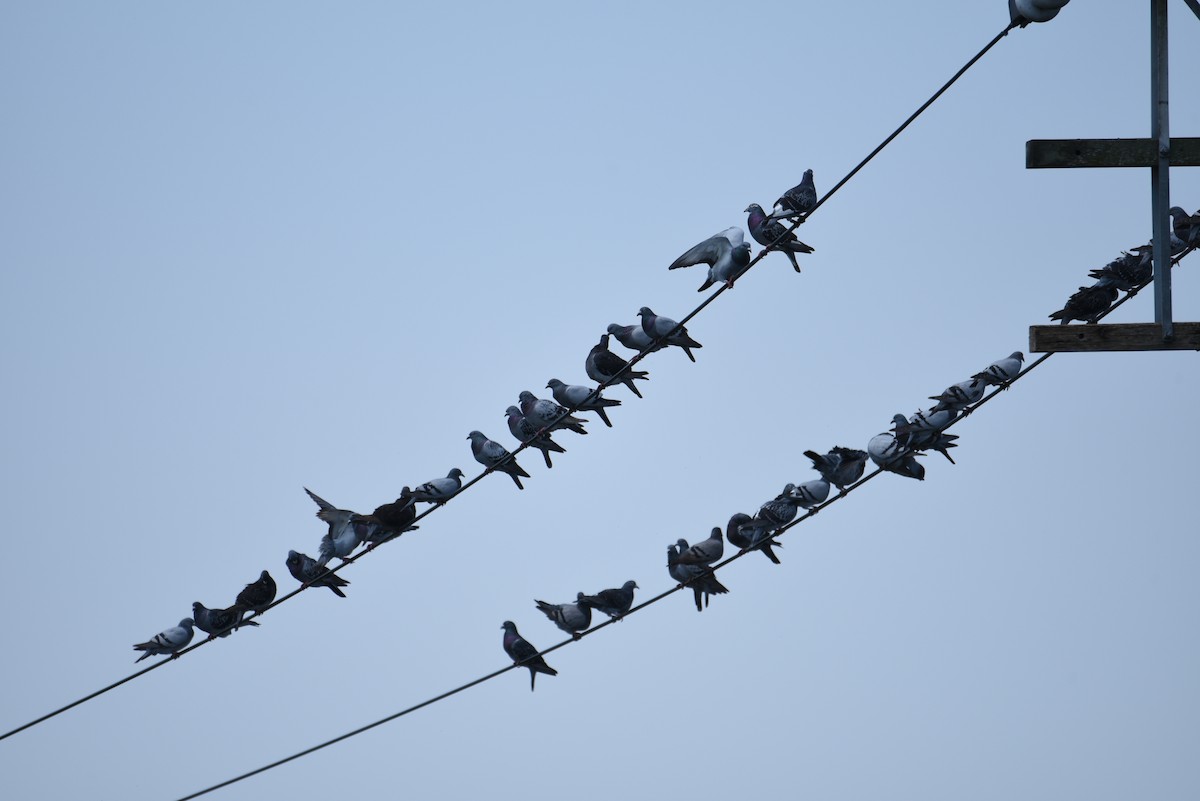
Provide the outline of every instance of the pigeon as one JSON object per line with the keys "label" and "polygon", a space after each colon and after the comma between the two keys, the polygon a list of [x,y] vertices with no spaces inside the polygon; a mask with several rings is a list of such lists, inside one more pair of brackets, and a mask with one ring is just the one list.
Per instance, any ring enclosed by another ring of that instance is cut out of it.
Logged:
{"label": "pigeon", "polygon": [[753,518],[740,527],[739,534],[749,538],[752,547],[769,538],[769,534],[795,519],[799,503],[793,494],[796,489],[794,484],[788,483],[776,498],[763,504]]}
{"label": "pigeon", "polygon": [[977,378],[971,378],[948,387],[941,394],[928,398],[939,402],[930,410],[933,412],[948,411],[956,413],[963,412],[967,406],[975,403],[981,399],[988,385],[985,380]]}
{"label": "pigeon", "polygon": [[1131,294],[1153,278],[1152,246],[1144,245],[1132,249],[1132,252],[1123,252],[1121,256],[1110,262],[1102,268],[1091,270],[1089,276],[1109,283],[1118,289]]}
{"label": "pigeon", "polygon": [[472,452],[476,460],[486,468],[486,472],[497,470],[509,474],[518,488],[523,490],[523,486],[520,481],[520,477],[529,477],[528,473],[522,469],[508,451],[500,444],[489,439],[479,431],[471,431],[467,437],[471,442]]}
{"label": "pigeon", "polygon": [[798,507],[809,509],[825,501],[828,497],[830,489],[830,482],[824,478],[821,478],[796,485],[789,495]]}
{"label": "pigeon", "polygon": [[811,168],[804,171],[801,182],[784,193],[776,202],[771,216],[781,218],[787,217],[806,216],[816,205],[818,199]]}
{"label": "pigeon", "polygon": [[1020,351],[1012,353],[1009,357],[994,362],[986,369],[973,375],[972,379],[982,380],[988,385],[1001,386],[1006,389],[1008,385],[1020,372],[1025,355]]}
{"label": "pigeon", "polygon": [[506,414],[509,428],[514,437],[520,441],[540,450],[543,455],[547,468],[552,468],[550,452],[565,453],[564,449],[550,438],[549,433],[538,434],[539,429],[526,419],[517,406],[509,406],[506,410]]}
{"label": "pigeon", "polygon": [[844,490],[846,486],[859,480],[863,474],[868,456],[865,451],[836,446],[823,456],[813,451],[804,451],[804,455],[811,459],[814,467],[828,483],[832,484],[840,490]]}
{"label": "pigeon", "polygon": [[542,612],[559,628],[570,635],[576,640],[580,639],[581,635],[591,624],[591,605],[581,591],[577,596],[576,603],[552,604],[535,599],[536,607]]}
{"label": "pigeon", "polygon": [[691,361],[695,363],[695,358],[691,351],[692,348],[699,348],[703,346],[691,337],[684,326],[669,318],[655,314],[649,307],[641,307],[638,312],[643,330],[646,335],[668,346],[673,345],[682,348]]}
{"label": "pigeon", "polygon": [[655,352],[667,347],[666,343],[659,343],[646,333],[639,322],[637,325],[623,326],[613,323],[608,325],[607,330],[610,335],[614,337],[625,347],[638,352]]}
{"label": "pigeon", "polygon": [[715,526],[709,538],[689,547],[682,548],[679,554],[679,563],[685,565],[698,565],[707,566],[722,559],[724,545],[722,530]]}
{"label": "pigeon", "polygon": [[609,428],[612,424],[604,410],[608,407],[620,406],[622,401],[603,398],[600,390],[593,390],[581,385],[568,385],[555,378],[551,378],[546,387],[551,389],[555,401],[564,406],[574,408],[580,411],[594,411]]}
{"label": "pigeon", "polygon": [[753,542],[750,536],[742,533],[742,526],[752,521],[751,516],[739,512],[731,516],[726,527],[726,540],[732,545],[743,551],[754,550],[759,550],[771,561],[776,564],[780,564],[780,561],[773,551],[773,547],[782,547],[782,543],[772,539],[763,539],[757,543]]}
{"label": "pigeon", "polygon": [[314,587],[322,586],[327,587],[336,595],[340,597],[346,597],[340,588],[348,585],[349,582],[324,567],[319,567],[316,561],[305,554],[290,550],[286,562],[287,567],[292,576],[301,583]]}
{"label": "pigeon", "polygon": [[396,500],[378,507],[366,518],[378,524],[375,528],[361,532],[363,540],[368,543],[368,549],[394,538],[406,532],[419,529],[420,527],[412,524],[416,517],[415,499],[409,487],[405,486]]}
{"label": "pigeon", "polygon": [[673,262],[668,269],[672,270],[703,263],[709,265],[708,277],[698,290],[702,292],[718,282],[724,282],[728,288],[733,288],[736,279],[750,262],[750,245],[744,241],[742,228],[734,226],[716,234],[691,248]]}
{"label": "pigeon", "polygon": [[361,542],[352,523],[357,514],[348,510],[340,510],[305,487],[305,491],[318,506],[317,517],[328,524],[328,530],[320,543],[319,565],[323,566],[335,556],[345,559]]}
{"label": "pigeon", "polygon": [[599,342],[589,353],[585,363],[585,369],[588,376],[601,384],[608,384],[615,379],[626,385],[635,395],[641,398],[641,393],[633,383],[634,379],[648,380],[648,372],[628,369],[628,362],[610,351],[608,346],[609,334],[601,335]]}
{"label": "pigeon", "polygon": [[550,667],[534,647],[518,633],[515,624],[510,621],[504,621],[501,628],[504,630],[503,645],[505,651],[515,664],[527,667],[530,672],[531,686],[533,692],[537,672],[553,676],[557,676],[557,671]]}
{"label": "pigeon", "polygon": [[[670,575],[682,585],[690,586],[693,591],[695,604],[698,612],[706,606],[710,595],[727,593],[728,589],[719,582],[710,568],[699,565],[685,565],[679,563],[679,552],[676,545],[668,546],[668,570]],[[703,607],[701,602],[703,597]]]}
{"label": "pigeon", "polygon": [[769,217],[760,205],[753,203],[744,210],[749,214],[747,225],[754,240],[765,247],[773,247],[786,255],[797,273],[802,271],[794,254],[799,253],[807,254],[814,252],[813,248],[801,241],[782,223]]}
{"label": "pigeon", "polygon": [[1193,215],[1189,215],[1180,207],[1174,206],[1169,209],[1169,213],[1172,219],[1172,231],[1171,252],[1172,256],[1178,255],[1190,247],[1200,247],[1200,211]]}
{"label": "pigeon", "polygon": [[1063,308],[1048,315],[1051,320],[1058,320],[1064,326],[1072,320],[1079,320],[1093,325],[1109,309],[1118,296],[1118,286],[1107,279],[1102,279],[1089,287],[1079,287],[1078,291],[1071,295]]}
{"label": "pigeon", "polygon": [[900,446],[911,451],[933,450],[939,452],[953,464],[954,460],[948,453],[948,448],[957,447],[954,442],[959,436],[945,433],[943,429],[955,419],[955,413],[948,410],[935,411],[931,409],[918,411],[910,419],[898,414],[894,416],[894,429],[895,437]]}
{"label": "pigeon", "polygon": [[236,605],[225,609],[209,609],[199,602],[193,602],[193,619],[196,627],[209,634],[209,639],[228,636],[232,629],[238,625],[258,626],[259,624],[252,620],[241,621],[241,611]]}
{"label": "pigeon", "polygon": [[145,642],[134,644],[133,649],[145,652],[135,662],[139,662],[151,656],[162,655],[170,655],[172,659],[177,658],[178,652],[188,645],[194,636],[193,626],[195,622],[190,618],[184,618],[177,626],[166,629]]}
{"label": "pigeon", "polygon": [[238,594],[234,606],[240,611],[239,623],[247,612],[251,612],[257,615],[262,615],[275,599],[277,592],[277,585],[267,570],[263,570],[257,580],[249,584]]}
{"label": "pigeon", "polygon": [[614,620],[620,620],[631,608],[634,598],[634,591],[638,586],[635,581],[629,580],[624,583],[621,588],[604,589],[595,595],[586,595],[581,598],[597,611],[604,613]]}
{"label": "pigeon", "polygon": [[924,481],[925,469],[915,458],[911,452],[898,441],[897,435],[890,432],[884,432],[873,437],[868,444],[868,452],[871,458],[880,468],[903,476]]}
{"label": "pigeon", "polygon": [[587,431],[583,427],[586,421],[580,418],[567,414],[567,409],[552,401],[538,398],[528,391],[522,391],[519,395],[519,404],[521,412],[530,423],[547,432],[564,429],[570,430],[579,434],[586,435]]}
{"label": "pigeon", "polygon": [[463,471],[454,467],[445,478],[437,478],[423,484],[414,489],[411,494],[414,501],[420,501],[438,504],[443,504],[456,494],[462,486]]}

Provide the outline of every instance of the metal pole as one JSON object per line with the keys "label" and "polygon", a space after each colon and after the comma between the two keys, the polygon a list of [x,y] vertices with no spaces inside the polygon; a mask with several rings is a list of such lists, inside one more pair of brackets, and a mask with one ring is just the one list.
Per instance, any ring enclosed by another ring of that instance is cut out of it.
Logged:
{"label": "metal pole", "polygon": [[1152,182],[1153,249],[1155,321],[1161,325],[1164,342],[1173,338],[1171,297],[1169,191],[1170,139],[1169,127],[1168,42],[1167,0],[1151,0],[1151,93],[1152,107],[1151,138],[1157,144],[1156,163],[1151,169]]}

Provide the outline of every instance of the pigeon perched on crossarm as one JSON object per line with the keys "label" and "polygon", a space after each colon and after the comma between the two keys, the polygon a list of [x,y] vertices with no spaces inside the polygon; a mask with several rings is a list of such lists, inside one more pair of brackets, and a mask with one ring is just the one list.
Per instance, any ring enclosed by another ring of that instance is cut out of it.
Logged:
{"label": "pigeon perched on crossarm", "polygon": [[475,459],[489,471],[498,470],[507,474],[512,478],[518,489],[524,489],[519,477],[529,477],[528,473],[523,469],[503,446],[496,442],[491,440],[479,431],[475,430],[470,432],[467,438],[471,441],[471,448]]}
{"label": "pigeon perched on crossarm", "polygon": [[816,206],[818,199],[812,169],[807,169],[803,174],[801,182],[784,193],[776,202],[771,216],[778,218],[805,216]]}
{"label": "pigeon perched on crossarm", "polygon": [[514,623],[505,620],[501,627],[505,632],[502,643],[505,651],[515,664],[529,668],[531,683],[531,692],[535,689],[535,681],[537,672],[553,676],[557,676],[557,671],[548,665],[535,647],[522,637],[518,632]]}
{"label": "pigeon perched on crossarm", "polygon": [[628,580],[619,588],[604,589],[595,595],[585,595],[583,599],[587,601],[594,609],[607,615],[612,619],[619,620],[628,612],[632,605],[634,598],[634,590],[639,588],[634,580]]}
{"label": "pigeon perched on crossarm", "polygon": [[535,599],[536,607],[542,612],[560,629],[569,634],[576,640],[580,639],[581,635],[591,624],[591,605],[584,594],[580,591],[575,602],[559,604],[553,604]]}
{"label": "pigeon perched on crossarm", "polygon": [[177,626],[166,629],[145,642],[134,644],[133,649],[145,652],[135,662],[139,662],[151,656],[162,655],[170,655],[172,659],[178,657],[178,652],[188,645],[194,636],[193,626],[195,622],[190,618],[184,618]]}
{"label": "pigeon perched on crossarm", "polygon": [[615,379],[626,386],[641,399],[641,393],[633,383],[635,379],[648,380],[648,371],[627,369],[629,363],[609,350],[609,335],[606,333],[600,337],[599,343],[591,349],[585,362],[585,371],[591,379],[601,384],[607,384]]}
{"label": "pigeon perched on crossarm", "polygon": [[693,363],[695,358],[691,351],[694,348],[699,348],[703,346],[689,335],[686,328],[670,318],[656,314],[648,307],[642,306],[638,312],[644,333],[655,340],[669,346],[676,346],[681,348]]}
{"label": "pigeon perched on crossarm", "polygon": [[326,568],[318,566],[316,561],[305,554],[289,549],[286,565],[291,575],[298,581],[313,587],[327,587],[336,595],[343,598],[347,597],[341,589],[351,583]]}
{"label": "pigeon perched on crossarm", "polygon": [[769,217],[763,208],[756,203],[752,203],[745,210],[748,214],[747,225],[753,238],[764,247],[772,247],[787,256],[795,271],[799,273],[801,269],[795,255],[797,253],[809,254],[814,252],[813,248],[801,241],[782,223]]}
{"label": "pigeon perched on crossarm", "polygon": [[709,270],[705,281],[697,291],[704,291],[716,283],[724,282],[728,288],[733,288],[735,281],[751,260],[751,249],[749,244],[744,241],[744,234],[740,227],[735,226],[718,233],[691,248],[674,261],[667,269],[672,270],[700,264],[709,264]]}
{"label": "pigeon perched on crossarm", "polygon": [[600,390],[595,390],[579,385],[569,385],[555,378],[551,378],[546,386],[551,389],[554,400],[563,406],[581,411],[594,411],[609,428],[613,426],[604,409],[621,405],[621,401],[613,399],[604,398]]}

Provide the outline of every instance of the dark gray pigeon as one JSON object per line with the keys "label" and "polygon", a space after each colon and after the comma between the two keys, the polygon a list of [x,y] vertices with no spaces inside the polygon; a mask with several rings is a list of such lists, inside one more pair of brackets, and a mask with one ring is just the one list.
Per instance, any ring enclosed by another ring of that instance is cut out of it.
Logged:
{"label": "dark gray pigeon", "polygon": [[754,240],[765,247],[771,247],[785,254],[798,274],[801,270],[795,255],[797,253],[809,254],[814,252],[813,248],[801,241],[782,223],[769,217],[763,208],[755,203],[753,203],[744,210],[748,213],[747,225]]}
{"label": "dark gray pigeon", "polygon": [[470,432],[467,438],[471,441],[471,448],[475,459],[486,468],[487,473],[497,469],[511,476],[518,489],[524,489],[520,481],[520,477],[529,477],[528,473],[522,469],[508,451],[500,444],[488,438],[478,430]]}
{"label": "dark gray pigeon", "polygon": [[597,611],[604,613],[614,620],[620,620],[631,608],[634,598],[634,591],[639,586],[632,579],[624,583],[621,588],[604,589],[595,595],[588,595],[583,598]]}
{"label": "dark gray pigeon", "polygon": [[539,428],[528,421],[517,406],[509,406],[506,410],[507,419],[510,432],[521,442],[526,443],[542,452],[547,468],[552,468],[550,452],[565,453],[565,449],[552,440],[548,433],[544,433],[538,436]]}
{"label": "dark gray pigeon", "polygon": [[247,585],[238,595],[234,605],[239,611],[239,623],[246,613],[263,614],[275,599],[277,592],[277,585],[267,570],[263,570],[257,580]]}
{"label": "dark gray pigeon", "polygon": [[722,530],[718,527],[714,527],[709,538],[688,547],[684,547],[679,554],[679,563],[683,565],[697,565],[708,566],[720,560],[723,555],[724,544]]}
{"label": "dark gray pigeon", "polygon": [[655,340],[669,346],[676,346],[681,348],[693,363],[695,358],[690,349],[701,348],[702,345],[690,337],[685,327],[668,317],[657,315],[648,307],[642,306],[638,312],[644,333]]}
{"label": "dark gray pigeon", "polygon": [[1153,278],[1152,246],[1145,245],[1134,248],[1129,252],[1123,252],[1121,256],[1110,262],[1105,267],[1089,271],[1089,276],[1102,281],[1106,281],[1118,289],[1129,293],[1133,293]]}
{"label": "dark gray pigeon", "polygon": [[826,454],[820,455],[813,451],[804,451],[804,455],[811,459],[814,467],[826,481],[843,491],[847,485],[857,482],[863,475],[868,454],[864,451],[836,446]]}
{"label": "dark gray pigeon", "polygon": [[710,594],[726,594],[729,590],[719,582],[710,568],[699,565],[684,565],[679,563],[679,552],[676,545],[668,547],[668,572],[679,584],[690,587],[693,591],[695,604],[698,612],[707,606]]}
{"label": "dark gray pigeon", "polygon": [[1118,287],[1107,279],[1101,279],[1092,286],[1079,288],[1068,300],[1063,308],[1050,314],[1049,318],[1065,325],[1074,320],[1079,320],[1093,325],[1108,310],[1118,297]]}
{"label": "dark gray pigeon", "polygon": [[802,216],[806,216],[817,204],[818,198],[813,178],[813,170],[808,169],[804,172],[801,182],[784,193],[776,202],[771,216],[780,218]]}
{"label": "dark gray pigeon", "polygon": [[173,658],[177,658],[178,652],[188,645],[194,636],[193,626],[195,622],[190,618],[184,618],[177,626],[166,629],[147,641],[132,645],[135,650],[145,652],[134,662],[139,662],[151,656],[162,655],[169,655]]}
{"label": "dark gray pigeon", "polygon": [[585,369],[588,376],[593,380],[601,384],[607,384],[615,379],[624,384],[636,395],[641,398],[641,393],[633,383],[634,379],[648,380],[648,371],[626,369],[629,363],[609,350],[609,334],[601,336],[598,344],[592,348],[585,362]]}
{"label": "dark gray pigeon", "polygon": [[584,594],[580,591],[577,595],[577,599],[574,603],[554,604],[535,599],[536,607],[542,612],[559,628],[570,635],[576,640],[580,639],[581,635],[591,624],[591,605]]}
{"label": "dark gray pigeon", "polygon": [[673,262],[668,269],[672,270],[700,264],[709,264],[709,271],[705,281],[697,291],[704,291],[716,283],[724,282],[728,288],[733,288],[735,281],[751,260],[749,244],[745,242],[742,228],[734,226],[727,229],[705,240],[691,248]]}
{"label": "dark gray pigeon", "polygon": [[463,472],[457,468],[453,468],[445,478],[436,478],[419,486],[412,491],[412,497],[414,501],[420,501],[438,504],[443,504],[456,494],[461,488],[462,484]]}
{"label": "dark gray pigeon", "polygon": [[257,622],[250,620],[242,621],[240,610],[235,606],[223,609],[209,609],[199,602],[193,602],[193,619],[197,628],[209,634],[208,639],[227,636],[236,625],[259,626]]}
{"label": "dark gray pigeon", "polygon": [[550,667],[539,653],[537,649],[519,634],[514,623],[505,620],[501,627],[505,633],[503,637],[503,646],[505,651],[515,664],[527,667],[530,672],[531,686],[533,692],[537,672],[553,676],[557,676],[557,671]]}
{"label": "dark gray pigeon", "polygon": [[775,564],[780,564],[780,561],[773,551],[773,547],[782,547],[782,543],[769,538],[754,542],[750,536],[742,533],[742,527],[753,520],[748,514],[738,512],[731,516],[726,527],[726,540],[732,545],[743,551],[759,550],[771,561]]}
{"label": "dark gray pigeon", "polygon": [[971,378],[953,385],[949,387],[937,396],[930,396],[931,399],[939,402],[930,410],[934,412],[947,411],[956,413],[965,412],[966,407],[979,401],[982,397],[988,385],[983,379]]}
{"label": "dark gray pigeon", "polygon": [[587,387],[579,385],[569,385],[555,378],[551,378],[547,385],[556,401],[563,406],[581,411],[591,411],[596,413],[609,428],[613,426],[604,409],[621,405],[621,401],[603,398],[600,390],[593,390]]}
{"label": "dark gray pigeon", "polygon": [[553,431],[566,429],[578,434],[587,435],[584,426],[586,420],[567,414],[567,409],[552,401],[538,398],[528,391],[522,391],[519,395],[519,408],[526,419],[540,430]]}
{"label": "dark gray pigeon", "polygon": [[886,432],[877,435],[868,442],[868,452],[873,462],[882,469],[907,477],[924,481],[925,469],[915,458],[912,452],[898,441],[897,435],[890,432]]}
{"label": "dark gray pigeon", "polygon": [[982,371],[973,375],[972,379],[983,380],[987,385],[1000,386],[1007,389],[1009,383],[1020,373],[1024,357],[1023,352],[1014,352],[1009,356],[992,363],[989,367]]}
{"label": "dark gray pigeon", "polygon": [[796,488],[794,484],[788,483],[777,497],[763,504],[752,519],[740,527],[739,534],[749,539],[752,548],[770,538],[771,533],[792,521],[797,513],[798,503],[793,494]]}
{"label": "dark gray pigeon", "polygon": [[327,587],[336,595],[343,598],[347,597],[340,588],[347,586],[349,582],[326,568],[318,566],[316,561],[307,555],[293,550],[289,550],[286,565],[291,575],[298,581],[313,587]]}
{"label": "dark gray pigeon", "polygon": [[654,341],[644,330],[639,321],[638,325],[623,326],[613,323],[608,325],[607,330],[609,334],[615,338],[625,347],[638,352],[655,352],[663,349],[668,345]]}
{"label": "dark gray pigeon", "polygon": [[361,538],[368,543],[368,550],[379,544],[390,540],[406,532],[419,529],[419,526],[413,525],[416,515],[415,499],[409,487],[405,486],[401,491],[400,496],[393,502],[378,506],[366,519],[379,525],[362,532]]}
{"label": "dark gray pigeon", "polygon": [[1188,215],[1181,207],[1173,206],[1168,210],[1172,220],[1171,255],[1175,257],[1190,247],[1200,247],[1200,211],[1193,215]]}

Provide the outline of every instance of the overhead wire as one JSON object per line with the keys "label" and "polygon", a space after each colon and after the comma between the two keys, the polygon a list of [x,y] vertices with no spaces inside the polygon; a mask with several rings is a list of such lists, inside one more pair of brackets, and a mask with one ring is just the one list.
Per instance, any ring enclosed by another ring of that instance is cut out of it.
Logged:
{"label": "overhead wire", "polygon": [[[740,278],[782,243],[822,205],[900,134],[1018,24],[1010,23],[969,60],[915,111],[826,193],[819,197],[815,205],[802,217],[792,222],[788,228],[752,258],[733,280]],[[635,354],[617,374],[602,383],[580,404],[568,407],[554,420],[547,424],[540,433],[548,432],[558,422],[578,411],[580,406],[599,396],[604,389],[622,381],[622,377],[650,353],[662,348],[660,343],[668,339],[704,310],[729,288],[724,283],[677,323],[676,327]],[[141,670],[0,735],[0,741],[52,718],[167,664],[213,641],[216,637],[208,636]],[[518,454],[532,446],[535,435],[512,450],[501,460],[466,482],[448,500],[430,506],[415,516],[410,525],[419,521],[450,501],[456,498],[501,466],[514,460]],[[251,621],[309,588],[313,584],[311,580],[276,599],[264,610],[246,616],[244,620]],[[328,570],[335,574],[375,548],[366,548],[345,559],[337,566]],[[400,539],[398,535],[378,545]]]}

